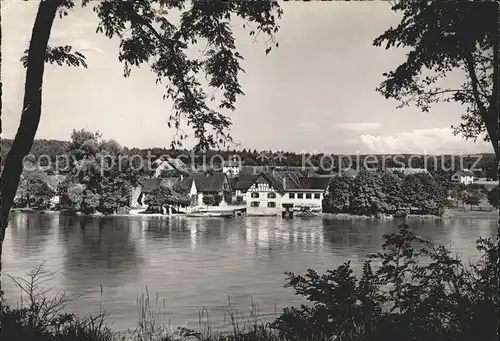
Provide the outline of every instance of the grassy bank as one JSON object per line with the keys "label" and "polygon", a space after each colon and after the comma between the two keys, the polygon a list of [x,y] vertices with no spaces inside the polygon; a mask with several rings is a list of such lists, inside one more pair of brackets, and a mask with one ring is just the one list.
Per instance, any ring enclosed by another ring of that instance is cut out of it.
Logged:
{"label": "grassy bank", "polygon": [[292,288],[298,296],[305,298],[309,303],[301,306],[285,308],[274,322],[267,324],[260,322],[256,316],[243,326],[235,316],[231,314],[232,332],[222,334],[213,330],[208,323],[195,330],[166,326],[161,323],[160,304],[151,301],[148,292],[137,299],[139,315],[138,323],[125,333],[114,333],[107,324],[105,315],[77,317],[64,311],[70,299],[62,291],[50,297],[49,292],[44,286],[51,275],[45,272],[41,266],[32,271],[25,279],[13,278],[25,297],[23,307],[12,309],[2,304],[2,340],[43,341],[48,340],[71,341],[157,341],[180,340],[231,341],[241,340],[270,341],[332,341],[442,340],[447,341],[486,341],[495,340],[498,321],[498,286],[496,274],[497,248],[490,239],[479,239],[476,246],[481,258],[474,263],[465,263],[455,254],[441,245],[435,245],[421,238],[402,226],[396,233],[385,235],[381,253],[369,254],[358,279],[348,261],[321,275],[311,269],[302,275],[286,273],[286,286]]}

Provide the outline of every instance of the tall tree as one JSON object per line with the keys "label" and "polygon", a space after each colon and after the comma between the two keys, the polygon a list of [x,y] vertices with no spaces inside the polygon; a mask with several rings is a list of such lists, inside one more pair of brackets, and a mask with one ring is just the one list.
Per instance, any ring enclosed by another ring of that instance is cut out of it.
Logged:
{"label": "tall tree", "polygon": [[[260,31],[271,37],[265,47],[268,54],[274,42],[273,34],[279,30],[275,20],[281,16],[282,11],[276,1],[230,1],[136,1],[106,0],[95,5],[94,10],[100,20],[97,31],[110,38],[117,37],[121,40],[118,59],[124,64],[124,76],[130,76],[131,67],[149,64],[159,83],[164,82],[166,86],[166,96],[174,101],[174,112],[169,118],[169,124],[177,129],[178,134],[173,143],[178,146],[186,136],[180,129],[182,119],[191,127],[198,142],[197,149],[204,149],[232,139],[227,131],[231,123],[225,112],[233,110],[237,97],[243,94],[238,78],[242,56],[236,51],[235,40],[232,30],[233,20],[239,18],[245,27],[255,23],[255,28],[250,31],[251,36]],[[77,52],[73,53],[70,46],[49,48],[48,44],[54,20],[58,11],[61,17],[67,15],[67,10],[74,7],[74,0],[45,0],[40,2],[32,31],[29,48],[22,60],[26,68],[26,79],[21,121],[11,148],[7,156],[2,174],[0,248],[3,242],[10,212],[23,168],[23,159],[31,149],[41,116],[42,98],[42,84],[45,62],[80,66],[86,66],[85,57]],[[188,58],[187,49],[200,42],[206,43],[207,47],[203,56],[193,59]],[[212,101],[209,95],[213,89],[222,89],[222,97],[219,102]],[[200,73],[205,73],[209,86],[208,90],[198,81]],[[179,25],[173,24],[170,13],[181,12]],[[81,5],[85,6],[91,1],[83,0]]]}
{"label": "tall tree", "polygon": [[330,182],[328,187],[328,191],[325,197],[325,205],[328,211],[331,211],[331,213],[347,213],[349,209],[352,196],[352,184],[353,180],[349,177],[344,175],[339,175],[333,177]]}
{"label": "tall tree", "polygon": [[[393,71],[383,74],[386,78],[377,89],[387,98],[394,98],[404,106],[412,102],[424,111],[429,111],[431,105],[438,102],[457,102],[465,108],[461,123],[453,128],[455,134],[460,134],[467,139],[476,140],[481,137],[491,142],[497,158],[499,160],[498,137],[498,15],[498,2],[480,2],[462,1],[458,2],[442,1],[397,1],[392,10],[402,13],[403,17],[399,25],[388,30],[374,40],[374,45],[378,46],[385,45],[387,49],[397,47],[404,47],[410,50],[405,61]],[[465,82],[455,87],[442,87],[443,81],[450,73],[460,71],[464,74]]]}
{"label": "tall tree", "polygon": [[354,180],[352,188],[352,196],[350,208],[353,214],[374,216],[387,211],[387,207],[385,201],[385,196],[382,190],[382,183],[380,175],[378,172],[371,170],[367,170],[362,168]]}
{"label": "tall tree", "polygon": [[395,173],[389,172],[384,172],[381,177],[382,184],[382,188],[385,195],[385,201],[387,208],[389,212],[394,213],[401,207],[403,203],[402,194],[402,189],[403,177],[400,172]]}

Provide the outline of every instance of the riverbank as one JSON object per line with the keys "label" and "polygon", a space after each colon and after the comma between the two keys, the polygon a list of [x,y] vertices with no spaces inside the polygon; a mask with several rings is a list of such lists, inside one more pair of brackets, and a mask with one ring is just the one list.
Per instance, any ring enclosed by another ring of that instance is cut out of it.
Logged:
{"label": "riverbank", "polygon": [[[411,214],[406,216],[406,218],[396,218],[391,215],[382,215],[378,217],[362,215],[356,215],[345,213],[322,213],[311,217],[319,217],[328,219],[345,220],[392,220],[396,219],[417,220],[437,220],[458,218],[475,219],[499,219],[499,214],[498,210],[489,211],[465,211],[446,209],[442,216],[428,215],[421,215]],[[158,213],[149,213],[142,209],[130,210],[129,213],[105,215],[101,213],[88,214],[88,215],[79,213],[71,214],[64,211],[60,211],[25,209],[14,209],[13,212],[40,214],[48,214],[55,215],[57,214],[73,216],[106,217],[152,217],[175,218],[188,216],[192,215],[198,217],[207,218],[216,216],[211,214],[219,212],[221,208],[215,207],[211,208],[187,213],[174,213],[170,215]],[[268,215],[251,215],[251,217],[268,217]],[[236,207],[233,209],[240,209],[240,207]]]}
{"label": "riverbank", "polygon": [[443,217],[445,219],[457,218],[478,219],[498,219],[499,217],[499,211],[497,210],[493,210],[489,212],[487,211],[471,211],[449,210],[445,210]]}

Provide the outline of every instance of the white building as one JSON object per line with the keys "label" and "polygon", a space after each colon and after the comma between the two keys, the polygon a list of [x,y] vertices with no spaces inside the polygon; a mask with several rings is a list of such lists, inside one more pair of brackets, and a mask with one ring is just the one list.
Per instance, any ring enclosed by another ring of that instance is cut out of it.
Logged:
{"label": "white building", "polygon": [[223,161],[222,166],[222,172],[224,173],[229,177],[239,176],[241,168],[242,164],[241,159],[237,158],[238,157],[233,157],[232,159],[227,161]]}
{"label": "white building", "polygon": [[261,173],[254,182],[248,189],[246,193],[247,215],[279,215],[286,212],[308,211],[314,213],[321,213],[324,194],[329,184],[330,178],[324,177],[304,177],[297,172],[279,171]]}
{"label": "white building", "polygon": [[474,174],[470,171],[466,169],[455,172],[451,177],[451,181],[454,182],[464,184],[464,185],[468,185],[474,183]]}

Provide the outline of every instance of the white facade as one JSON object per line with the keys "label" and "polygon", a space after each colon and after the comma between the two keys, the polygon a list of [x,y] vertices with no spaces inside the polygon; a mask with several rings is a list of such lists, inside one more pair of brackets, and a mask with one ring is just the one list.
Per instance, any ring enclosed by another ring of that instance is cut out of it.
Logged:
{"label": "white facade", "polygon": [[309,191],[300,190],[292,193],[292,191],[285,193],[282,197],[282,204],[292,204],[294,209],[302,207],[310,207],[312,210],[322,212],[322,202],[324,197],[324,193],[318,190],[314,191],[309,190]]}
{"label": "white facade", "polygon": [[263,177],[261,176],[256,181],[248,190],[245,197],[248,215],[280,215],[285,209],[297,211],[306,206],[311,212],[322,213],[322,202],[324,195],[323,190],[311,190],[303,189],[289,190],[282,192],[279,191]]}
{"label": "white facade", "polygon": [[459,171],[452,175],[451,180],[453,182],[457,182],[462,184],[467,185],[474,183],[474,176],[471,174],[466,173]]}
{"label": "white facade", "polygon": [[250,187],[246,193],[246,197],[247,215],[277,215],[281,214],[281,194],[262,177],[259,177],[254,184]]}
{"label": "white facade", "polygon": [[233,176],[238,176],[240,173],[240,166],[238,165],[224,165],[223,168],[223,173],[230,177]]}

